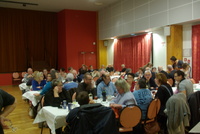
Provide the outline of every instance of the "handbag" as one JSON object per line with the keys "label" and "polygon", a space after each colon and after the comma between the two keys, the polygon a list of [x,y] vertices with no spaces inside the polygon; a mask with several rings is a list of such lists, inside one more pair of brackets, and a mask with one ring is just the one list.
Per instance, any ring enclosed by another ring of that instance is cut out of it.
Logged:
{"label": "handbag", "polygon": [[146,134],[155,134],[159,132],[160,131],[160,127],[157,121],[158,120],[155,120],[151,122],[144,125],[144,129]]}

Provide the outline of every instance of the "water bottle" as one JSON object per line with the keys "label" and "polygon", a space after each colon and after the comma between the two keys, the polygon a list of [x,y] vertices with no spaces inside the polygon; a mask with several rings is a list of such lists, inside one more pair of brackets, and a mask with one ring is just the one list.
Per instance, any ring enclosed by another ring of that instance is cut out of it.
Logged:
{"label": "water bottle", "polygon": [[102,92],[103,101],[106,101],[106,91],[104,89]]}
{"label": "water bottle", "polygon": [[67,101],[65,100],[63,100],[63,109],[66,109],[67,103],[66,105]]}

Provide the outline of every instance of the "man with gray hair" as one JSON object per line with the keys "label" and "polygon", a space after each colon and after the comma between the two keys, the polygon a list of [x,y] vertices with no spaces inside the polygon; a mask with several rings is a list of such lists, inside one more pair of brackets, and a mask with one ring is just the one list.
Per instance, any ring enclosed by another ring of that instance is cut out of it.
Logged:
{"label": "man with gray hair", "polygon": [[64,89],[67,90],[71,89],[72,88],[77,88],[78,87],[78,83],[74,82],[73,83],[74,75],[72,73],[68,73],[66,77],[66,81],[67,81],[64,85]]}
{"label": "man with gray hair", "polygon": [[144,74],[144,78],[146,81],[146,85],[148,89],[153,90],[158,86],[156,85],[154,79],[152,77],[151,71],[150,70],[146,70]]}

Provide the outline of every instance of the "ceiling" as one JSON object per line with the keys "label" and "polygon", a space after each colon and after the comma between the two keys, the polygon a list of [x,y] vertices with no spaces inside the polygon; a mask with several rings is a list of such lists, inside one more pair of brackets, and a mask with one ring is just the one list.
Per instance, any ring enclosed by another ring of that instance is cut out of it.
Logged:
{"label": "ceiling", "polygon": [[[0,7],[13,8],[31,10],[47,11],[54,12],[58,12],[64,9],[84,10],[91,11],[97,11],[116,2],[120,0],[0,0]],[[9,1],[12,2],[20,2],[18,3],[8,3]],[[30,5],[32,4],[37,4],[35,5]],[[3,1],[7,1],[8,2],[3,2]],[[23,4],[24,3],[26,4]]]}

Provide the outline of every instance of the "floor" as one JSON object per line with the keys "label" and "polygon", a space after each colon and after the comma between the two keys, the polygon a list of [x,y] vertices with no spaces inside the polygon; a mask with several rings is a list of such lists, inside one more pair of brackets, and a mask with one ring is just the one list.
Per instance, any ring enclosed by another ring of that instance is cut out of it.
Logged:
{"label": "floor", "polygon": [[[28,114],[29,105],[26,101],[22,100],[22,94],[18,86],[0,86],[0,89],[2,89],[15,97],[17,101],[17,105],[15,109],[7,118],[11,120],[13,125],[13,127],[17,127],[16,133],[11,130],[12,129],[4,130],[5,134],[40,134],[41,130],[42,129],[38,128],[38,124],[33,124],[34,119],[31,119],[29,115]],[[48,128],[44,128],[43,133],[44,134],[48,134],[50,133]]]}

